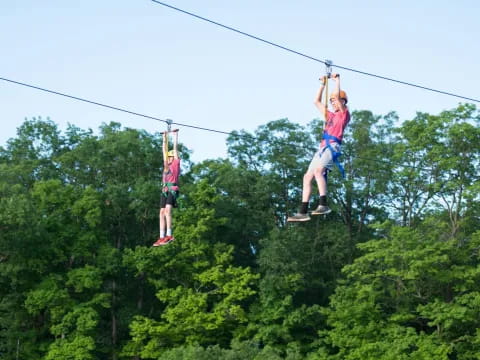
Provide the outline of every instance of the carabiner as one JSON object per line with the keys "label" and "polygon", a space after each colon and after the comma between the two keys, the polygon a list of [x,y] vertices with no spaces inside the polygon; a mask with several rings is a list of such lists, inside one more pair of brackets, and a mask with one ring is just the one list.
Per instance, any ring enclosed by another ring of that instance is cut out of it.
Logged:
{"label": "carabiner", "polygon": [[332,66],[333,64],[331,60],[325,60],[326,70],[327,79],[328,78],[332,77],[331,76],[332,70]]}
{"label": "carabiner", "polygon": [[171,119],[166,119],[167,127],[167,132],[170,133],[171,131],[171,126],[173,122],[173,120]]}

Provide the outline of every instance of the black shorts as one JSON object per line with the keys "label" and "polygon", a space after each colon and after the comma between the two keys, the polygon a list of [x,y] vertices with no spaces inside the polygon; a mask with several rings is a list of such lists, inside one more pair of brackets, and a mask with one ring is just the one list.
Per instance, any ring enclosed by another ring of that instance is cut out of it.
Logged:
{"label": "black shorts", "polygon": [[167,204],[172,206],[174,208],[178,207],[177,206],[177,201],[176,201],[179,194],[179,191],[169,191],[166,193],[162,193],[160,199],[160,208],[165,208]]}

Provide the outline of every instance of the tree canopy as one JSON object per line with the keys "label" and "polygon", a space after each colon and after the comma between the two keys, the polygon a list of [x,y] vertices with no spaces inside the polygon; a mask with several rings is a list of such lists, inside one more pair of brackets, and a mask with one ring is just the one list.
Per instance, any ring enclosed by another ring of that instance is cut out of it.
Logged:
{"label": "tree canopy", "polygon": [[0,358],[7,360],[70,359],[247,360],[396,359],[480,360],[480,113],[473,104],[459,104],[457,108],[434,115],[419,112],[413,119],[400,122],[395,112],[380,116],[367,111],[354,111],[345,136],[342,159],[347,175],[344,180],[335,169],[329,176],[329,194],[332,213],[301,224],[286,224],[286,217],[299,205],[303,174],[316,148],[322,128],[318,118],[303,127],[284,118],[259,126],[252,134],[239,129],[227,138],[228,157],[192,163],[187,144],[180,144],[182,166],[180,206],[174,212],[175,243],[156,248],[151,246],[157,237],[162,158],[162,134],[126,128],[117,123],[102,124],[97,134],[71,126],[62,133],[50,119],[27,119],[0,152]]}

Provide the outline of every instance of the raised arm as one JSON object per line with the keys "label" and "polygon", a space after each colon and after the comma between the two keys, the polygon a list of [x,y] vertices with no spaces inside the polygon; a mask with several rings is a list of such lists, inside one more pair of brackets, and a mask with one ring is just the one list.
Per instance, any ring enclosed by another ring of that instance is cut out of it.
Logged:
{"label": "raised arm", "polygon": [[163,139],[162,149],[163,153],[163,158],[164,166],[168,168],[167,163],[168,165],[168,135],[167,131],[162,133]]}
{"label": "raised arm", "polygon": [[322,76],[324,77],[320,78],[321,83],[319,89],[318,89],[314,100],[314,104],[323,115],[325,120],[327,120],[328,116],[328,104],[326,104],[322,101],[322,97],[326,82],[328,80],[326,76]]}
{"label": "raised arm", "polygon": [[174,130],[173,142],[174,158],[175,159],[179,159],[178,148],[178,129],[176,130]]}

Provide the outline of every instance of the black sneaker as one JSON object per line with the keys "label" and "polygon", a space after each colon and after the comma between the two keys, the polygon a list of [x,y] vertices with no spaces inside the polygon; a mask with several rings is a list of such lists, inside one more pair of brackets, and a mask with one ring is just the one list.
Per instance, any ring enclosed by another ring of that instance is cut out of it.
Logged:
{"label": "black sneaker", "polygon": [[331,212],[332,210],[327,206],[323,205],[319,205],[316,209],[311,212],[312,215],[325,215]]}
{"label": "black sneaker", "polygon": [[298,213],[292,216],[287,218],[287,222],[299,222],[308,221],[310,220],[310,216],[307,214]]}

